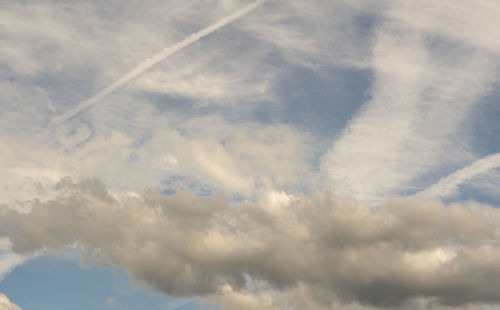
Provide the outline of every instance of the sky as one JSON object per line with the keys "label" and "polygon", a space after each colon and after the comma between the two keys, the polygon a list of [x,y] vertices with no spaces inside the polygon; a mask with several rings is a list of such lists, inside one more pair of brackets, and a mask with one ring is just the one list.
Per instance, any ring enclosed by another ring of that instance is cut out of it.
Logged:
{"label": "sky", "polygon": [[248,310],[343,309],[352,310],[500,310],[500,87],[500,2],[489,0],[379,0],[244,0],[176,1],[172,0],[116,1],[0,0],[0,288],[0,310],[54,310],[59,309]]}

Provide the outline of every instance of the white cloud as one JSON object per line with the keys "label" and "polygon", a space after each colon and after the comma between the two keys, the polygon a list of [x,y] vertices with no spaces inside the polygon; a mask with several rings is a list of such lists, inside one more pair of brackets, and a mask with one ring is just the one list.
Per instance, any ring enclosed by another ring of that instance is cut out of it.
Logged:
{"label": "white cloud", "polygon": [[16,254],[9,251],[1,251],[0,254],[0,281],[4,279],[4,277],[14,269],[26,261],[26,258],[21,255]]}
{"label": "white cloud", "polygon": [[247,292],[237,292],[233,290],[230,286],[227,285],[222,288],[221,294],[213,297],[214,302],[223,310],[241,309],[242,310],[278,310],[279,308],[275,306],[273,301],[271,297],[265,294],[257,295],[251,294]]}
{"label": "white cloud", "polygon": [[0,238],[0,282],[16,267],[24,263],[28,258],[21,255],[15,253],[11,251],[11,244],[9,240],[5,238]]}
{"label": "white cloud", "polygon": [[396,19],[400,19],[404,22],[427,33],[437,33],[446,37],[459,43],[468,45],[472,48],[478,48],[486,50],[489,53],[497,54],[500,49],[500,42],[497,38],[499,31],[500,22],[497,17],[500,12],[500,7],[497,3],[486,0],[475,1],[474,3],[465,1],[444,1],[418,0],[420,1],[398,2],[394,2],[388,12],[389,16]]}
{"label": "white cloud", "polygon": [[[176,186],[220,190],[234,194],[248,196],[258,195],[260,191],[274,188],[281,189],[297,189],[303,186],[302,179],[307,176],[312,182],[313,174],[307,161],[309,155],[305,145],[308,138],[286,125],[261,127],[253,123],[230,124],[218,117],[204,117],[191,120],[176,130],[165,128],[151,131],[148,138],[115,130],[90,135],[87,127],[82,127],[78,132],[70,133],[61,130],[57,136],[57,145],[38,144],[36,149],[29,143],[22,144],[13,139],[2,139],[4,146],[9,146],[10,152],[2,153],[0,167],[5,177],[0,180],[1,203],[15,203],[22,207],[17,201],[50,198],[50,194],[43,189],[48,185],[53,184],[66,175],[70,175],[77,179],[87,177],[98,177],[106,181],[112,189],[139,191],[153,188],[160,190],[172,188]],[[29,207],[29,203],[25,203],[23,207]]]}
{"label": "white cloud", "polygon": [[217,22],[202,29],[197,32],[190,35],[183,40],[169,47],[164,48],[163,50],[140,63],[134,68],[134,69],[122,76],[110,85],[95,95],[53,119],[46,130],[53,131],[64,122],[93,105],[99,102],[149,69],[158,63],[164,60],[173,54],[183,49],[206,36],[216,31],[232,22],[237,20],[243,17],[250,12],[263,4],[266,0],[259,0],[249,4],[230,15],[222,19]]}
{"label": "white cloud", "polygon": [[489,186],[486,184],[477,184],[477,177],[482,175],[486,178],[492,178],[493,176],[489,175],[492,171],[500,166],[500,153],[496,153],[477,160],[473,162],[465,167],[458,170],[448,176],[441,178],[437,183],[418,193],[419,196],[428,197],[447,197],[456,194],[460,185],[464,185],[473,181],[478,189],[482,189],[493,186],[492,191],[496,188],[497,183],[492,184]]}
{"label": "white cloud", "polygon": [[0,293],[0,310],[20,310],[22,309],[10,301],[8,297],[5,295]]}
{"label": "white cloud", "polygon": [[[475,34],[483,34],[485,29],[497,29],[497,19],[482,20],[484,29],[462,21],[469,18],[466,8],[448,1],[446,5],[426,5],[422,3],[423,10],[409,10],[409,5],[397,2],[391,2],[387,13],[380,17],[386,19],[377,26],[372,59],[375,81],[371,91],[371,98],[350,122],[341,137],[335,141],[329,153],[324,156],[323,163],[330,189],[339,195],[350,195],[375,204],[388,197],[413,191],[412,184],[419,177],[434,170],[456,168],[463,165],[473,157],[464,145],[460,127],[466,119],[472,106],[476,105],[497,79],[498,58],[483,48],[482,35],[474,42]],[[474,3],[474,11],[486,12],[491,9],[500,9],[495,5],[484,6],[478,9]],[[437,25],[423,28],[417,25]]]}

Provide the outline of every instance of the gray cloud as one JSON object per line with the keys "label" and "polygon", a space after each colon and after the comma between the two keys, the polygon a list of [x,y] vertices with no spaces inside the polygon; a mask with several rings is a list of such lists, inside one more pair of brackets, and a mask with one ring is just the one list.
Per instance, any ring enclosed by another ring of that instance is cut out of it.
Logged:
{"label": "gray cloud", "polygon": [[[255,281],[278,292],[296,292],[301,286],[316,304],[331,308],[334,302],[357,303],[379,307],[402,308],[420,298],[431,301],[435,306],[465,306],[472,303],[500,303],[500,249],[494,223],[487,218],[497,217],[492,208],[485,206],[444,205],[435,201],[412,199],[392,200],[377,211],[352,199],[337,200],[327,194],[319,193],[296,198],[275,192],[258,202],[243,202],[235,206],[220,194],[209,200],[181,190],[172,195],[150,192],[141,195],[118,196],[107,192],[104,186],[96,179],[75,183],[66,178],[57,185],[57,198],[44,202],[32,200],[30,213],[21,213],[5,207],[0,210],[0,234],[9,237],[14,251],[21,254],[32,254],[39,251],[77,246],[87,258],[105,266],[120,265],[137,281],[157,291],[174,296],[227,296],[226,303],[247,299],[245,293]],[[263,298],[269,308],[274,305]]]}

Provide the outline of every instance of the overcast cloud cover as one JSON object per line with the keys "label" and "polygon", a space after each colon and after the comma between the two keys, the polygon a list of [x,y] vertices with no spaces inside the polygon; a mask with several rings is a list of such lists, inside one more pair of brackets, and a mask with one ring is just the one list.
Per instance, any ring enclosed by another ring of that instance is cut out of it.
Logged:
{"label": "overcast cloud cover", "polygon": [[[122,267],[136,284],[174,298],[192,298],[224,309],[346,309],[350,310],[403,309],[495,309],[500,307],[500,112],[499,70],[500,60],[500,2],[491,0],[463,1],[268,0],[160,1],[0,1],[0,215],[0,282],[26,261],[50,251],[78,251],[83,261],[106,268]],[[21,309],[0,293],[0,309]],[[120,301],[110,297],[108,306],[115,308]]]}

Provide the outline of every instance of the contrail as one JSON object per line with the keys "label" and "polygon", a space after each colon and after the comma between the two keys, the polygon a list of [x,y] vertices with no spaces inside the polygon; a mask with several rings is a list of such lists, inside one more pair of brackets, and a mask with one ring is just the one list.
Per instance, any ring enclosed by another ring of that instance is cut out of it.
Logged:
{"label": "contrail", "polygon": [[229,24],[234,21],[243,17],[247,14],[269,0],[258,0],[248,5],[217,22],[204,28],[172,46],[166,48],[155,55],[138,64],[135,68],[98,93],[85,101],[82,102],[72,109],[54,118],[47,127],[46,132],[51,132],[64,122],[97,103],[153,66],[175,53],[208,35]]}
{"label": "contrail", "polygon": [[459,185],[472,178],[477,175],[487,172],[496,168],[500,167],[500,153],[496,153],[482,158],[444,178],[440,179],[437,183],[418,193],[414,196],[433,197],[445,197],[455,192]]}

